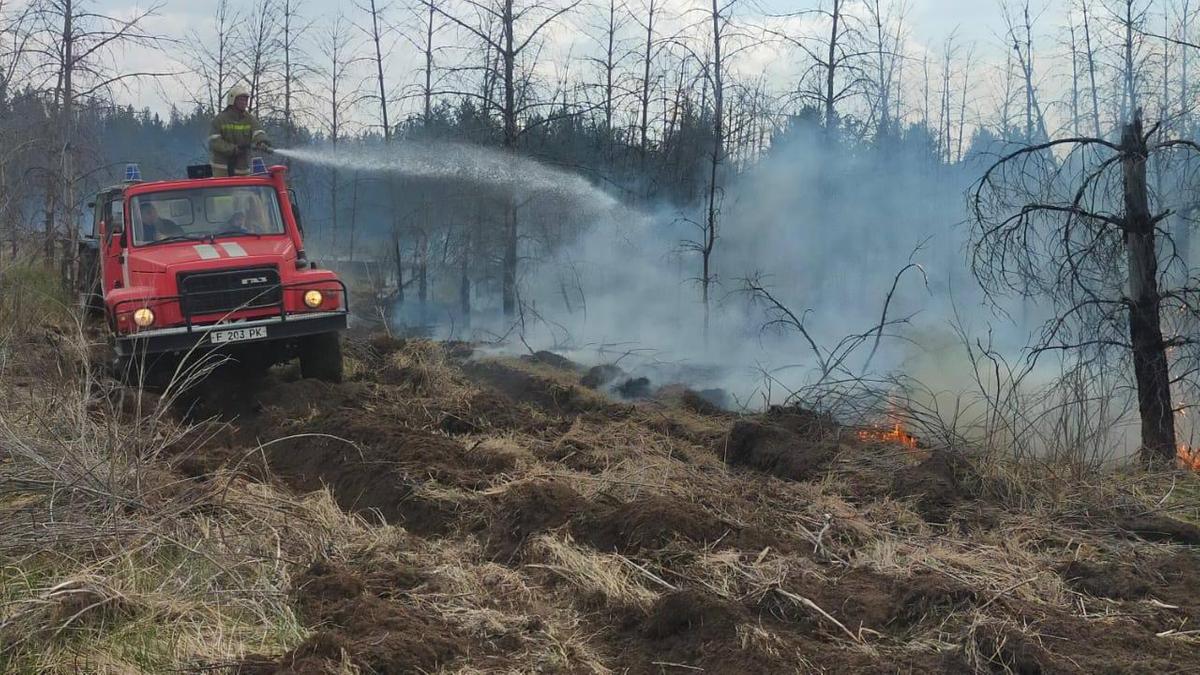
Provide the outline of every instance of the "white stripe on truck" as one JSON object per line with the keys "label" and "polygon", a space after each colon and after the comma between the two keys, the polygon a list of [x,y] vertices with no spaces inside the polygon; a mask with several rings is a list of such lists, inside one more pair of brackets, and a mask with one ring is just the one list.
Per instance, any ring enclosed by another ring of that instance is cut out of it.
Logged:
{"label": "white stripe on truck", "polygon": [[206,244],[195,245],[194,248],[201,259],[206,260],[220,258],[220,254],[214,246]]}
{"label": "white stripe on truck", "polygon": [[220,243],[221,246],[230,257],[245,257],[249,254],[237,243],[230,242],[228,243]]}

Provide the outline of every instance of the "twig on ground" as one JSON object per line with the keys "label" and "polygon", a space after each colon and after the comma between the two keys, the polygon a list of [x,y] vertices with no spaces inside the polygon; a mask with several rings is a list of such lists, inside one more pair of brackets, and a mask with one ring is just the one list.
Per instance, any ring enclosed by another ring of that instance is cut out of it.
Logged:
{"label": "twig on ground", "polygon": [[985,609],[997,600],[1011,592],[1040,578],[1042,574],[1038,574],[1028,579],[1013,584],[992,596],[991,598],[978,608],[978,611]]}
{"label": "twig on ground", "polygon": [[803,596],[790,592],[778,587],[771,589],[789,599],[816,612],[840,629],[855,642],[860,644],[864,644],[864,640],[858,635],[849,630],[843,623],[839,621],[823,609],[813,601]]}

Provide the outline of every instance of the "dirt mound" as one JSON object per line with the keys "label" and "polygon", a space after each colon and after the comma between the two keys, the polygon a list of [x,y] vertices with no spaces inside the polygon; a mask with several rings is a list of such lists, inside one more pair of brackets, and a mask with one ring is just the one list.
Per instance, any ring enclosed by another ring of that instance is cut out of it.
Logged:
{"label": "dirt mound", "polygon": [[1151,590],[1150,584],[1133,570],[1116,563],[1095,563],[1083,560],[1075,560],[1064,565],[1060,572],[1061,578],[1074,590],[1094,596],[1120,600],[1134,600],[1144,598]]}
{"label": "dirt mound", "polygon": [[266,408],[277,408],[293,416],[307,415],[315,411],[326,411],[347,406],[356,407],[362,402],[370,398],[370,386],[364,383],[353,383],[333,384],[314,379],[300,379],[290,382],[280,382],[273,380],[266,380],[252,392],[251,396],[254,404],[253,412],[261,412]]}
{"label": "dirt mound", "polygon": [[767,422],[783,427],[801,436],[813,439],[826,439],[836,436],[840,430],[840,426],[830,415],[806,409],[796,405],[771,406],[763,416]]}
{"label": "dirt mound", "polygon": [[726,537],[732,531],[725,524],[699,507],[687,502],[658,495],[622,502],[613,502],[595,505],[575,519],[571,530],[577,540],[586,542],[599,550],[627,553],[664,548],[678,538],[697,544],[711,544]]}
{"label": "dirt mound", "polygon": [[1158,629],[1141,625],[1127,617],[1114,616],[1111,620],[1088,619],[1049,609],[1041,611],[1018,603],[1010,603],[1020,614],[1011,622],[995,622],[978,625],[964,645],[965,656],[979,671],[1029,673],[1180,673],[1194,672],[1194,664],[1200,662],[1200,644],[1158,633]]}
{"label": "dirt mound", "polygon": [[645,377],[629,378],[614,389],[623,399],[645,399],[650,398],[653,393],[650,380]]}
{"label": "dirt mound", "polygon": [[492,514],[486,547],[492,559],[506,561],[512,558],[529,537],[538,533],[561,527],[589,506],[588,501],[572,488],[560,481],[537,481],[521,484],[497,496],[492,503]]}
{"label": "dirt mound", "polygon": [[729,395],[722,389],[707,389],[696,391],[687,388],[681,395],[681,404],[686,408],[699,414],[712,416],[723,415],[730,405]]}
{"label": "dirt mound", "polygon": [[978,594],[975,590],[957,581],[933,572],[921,571],[913,577],[895,585],[892,600],[888,625],[895,629],[904,629],[921,623],[939,621],[954,612],[962,610],[970,606],[978,600]]}
{"label": "dirt mound", "polygon": [[560,355],[550,351],[542,350],[534,353],[521,356],[521,360],[531,363],[546,365],[551,367],[573,372],[579,369],[578,364]]}
{"label": "dirt mound", "polygon": [[666,595],[655,604],[642,626],[642,632],[645,636],[656,639],[670,638],[686,634],[688,638],[700,641],[735,637],[737,625],[743,618],[744,611],[735,604],[721,601],[711,594],[690,590],[683,590]]}
{"label": "dirt mound", "polygon": [[779,424],[750,420],[738,420],[731,429],[722,448],[718,448],[718,453],[730,466],[743,466],[789,480],[804,480],[816,476],[837,453],[837,444],[800,435],[790,428]]}
{"label": "dirt mound", "polygon": [[1200,545],[1200,527],[1165,516],[1150,514],[1131,514],[1117,518],[1117,527],[1148,541],[1170,542],[1195,546]]}
{"label": "dirt mound", "polygon": [[[514,469],[514,458],[510,455],[492,452],[483,447],[468,448],[456,440],[444,435],[413,429],[404,429],[355,411],[337,410],[306,424],[307,433],[325,435],[284,440],[268,448],[273,468],[286,473],[319,475],[337,466],[359,470],[365,468],[376,472],[391,469],[408,476],[431,479],[450,485],[478,488],[491,482],[493,476]],[[282,432],[290,426],[286,420],[278,420]]]}
{"label": "dirt mound", "polygon": [[455,404],[442,413],[438,426],[443,431],[449,434],[475,434],[490,430],[499,430],[544,431],[547,427],[546,421],[535,414],[529,406],[518,404],[510,398],[494,391],[484,390],[473,394],[468,398]]}
{"label": "dirt mound", "polygon": [[1043,673],[1080,672],[1075,668],[1069,668],[1067,664],[1053,655],[1040,644],[1034,636],[1030,636],[1011,626],[989,624],[979,627],[974,637],[974,647],[992,672],[1016,673],[1022,675],[1039,675]]}
{"label": "dirt mound", "polygon": [[855,631],[861,627],[879,631],[886,630],[899,613],[896,601],[899,589],[895,579],[864,569],[853,569],[841,575],[826,580],[807,575],[788,582],[781,589],[765,592],[755,607],[763,614],[782,622],[807,635],[837,636],[842,630],[801,599],[807,599],[835,618],[850,630]]}
{"label": "dirt mound", "polygon": [[[372,594],[371,584],[344,567],[318,561],[294,580],[291,598],[299,616],[308,624],[320,629],[293,650],[277,658],[254,656],[246,658],[237,672],[244,673],[314,673],[337,672],[345,654],[354,665],[368,672],[392,673],[429,671],[450,662],[463,652],[463,636],[452,626],[430,617],[402,599],[391,598],[379,591],[396,592],[396,588],[377,588]],[[389,574],[390,581],[403,583],[413,580]]]}
{"label": "dirt mound", "polygon": [[594,389],[607,385],[623,375],[624,371],[619,367],[613,364],[602,364],[590,368],[581,380],[582,385],[589,388]]}
{"label": "dirt mound", "polygon": [[475,381],[517,401],[527,402],[549,412],[557,414],[571,414],[602,409],[608,404],[588,390],[575,385],[562,382],[514,367],[498,361],[480,361],[467,364],[466,372]]}
{"label": "dirt mound", "polygon": [[327,486],[340,506],[350,511],[377,513],[390,522],[400,523],[411,531],[422,534],[442,533],[453,519],[459,505],[424,496],[420,487],[424,482],[431,481],[451,486],[478,489],[490,484],[498,475],[513,469],[515,460],[511,455],[488,451],[485,447],[467,448],[450,437],[425,431],[398,428],[359,412],[342,409],[306,422],[303,435],[293,433],[288,416],[273,416],[264,423],[269,432],[260,432],[260,436],[278,439],[251,453],[255,458],[265,458],[268,469],[296,490],[311,491]]}
{"label": "dirt mound", "polygon": [[616,643],[620,653],[617,672],[650,673],[700,671],[719,673],[786,672],[792,669],[787,661],[756,644],[747,644],[738,628],[754,623],[745,609],[733,602],[719,598],[706,591],[685,589],[662,596],[650,609],[647,616],[627,619],[623,638]]}
{"label": "dirt mound", "polygon": [[1066,584],[1076,591],[1097,597],[1126,601],[1135,601],[1151,598],[1179,607],[1182,612],[1200,618],[1200,556],[1186,552],[1148,559],[1098,562],[1083,560],[1073,560],[1060,567],[1059,573]]}
{"label": "dirt mound", "polygon": [[298,614],[302,620],[311,623],[316,623],[333,611],[339,603],[356,598],[364,593],[365,585],[359,577],[343,567],[324,562],[316,562],[293,580],[292,599]]}
{"label": "dirt mound", "polygon": [[406,343],[405,339],[384,333],[380,333],[372,336],[367,342],[370,348],[376,352],[379,356],[385,356],[403,349]]}
{"label": "dirt mound", "polygon": [[898,472],[892,482],[892,491],[895,496],[903,498],[914,498],[918,510],[927,521],[945,523],[952,509],[972,496],[963,478],[973,471],[963,457],[944,451],[935,451],[926,459],[914,466],[907,467]]}

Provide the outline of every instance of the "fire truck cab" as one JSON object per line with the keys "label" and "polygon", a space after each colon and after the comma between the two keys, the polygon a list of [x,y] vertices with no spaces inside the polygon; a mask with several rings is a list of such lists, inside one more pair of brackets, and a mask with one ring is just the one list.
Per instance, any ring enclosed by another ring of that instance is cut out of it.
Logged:
{"label": "fire truck cab", "polygon": [[298,357],[302,376],[340,382],[342,362],[339,333],[347,327],[348,297],[346,287],[333,272],[321,269],[306,259],[299,211],[286,184],[285,166],[264,167],[256,160],[257,174],[247,176],[142,182],[136,165],[128,166],[125,183],[100,191],[93,203],[92,231],[82,238],[80,276],[83,303],[104,313],[111,331],[117,371],[125,377],[149,362],[178,363],[180,358],[221,351],[249,368],[262,368]]}

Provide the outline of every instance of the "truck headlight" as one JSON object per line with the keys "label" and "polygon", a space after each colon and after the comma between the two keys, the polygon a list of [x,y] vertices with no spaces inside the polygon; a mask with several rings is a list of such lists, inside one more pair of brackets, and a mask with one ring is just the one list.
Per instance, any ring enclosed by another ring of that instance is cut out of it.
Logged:
{"label": "truck headlight", "polygon": [[139,308],[133,314],[133,322],[139,327],[144,328],[153,324],[155,317],[153,311],[148,308]]}
{"label": "truck headlight", "polygon": [[317,308],[323,303],[323,296],[321,292],[315,289],[307,291],[304,295],[304,303],[310,308]]}

